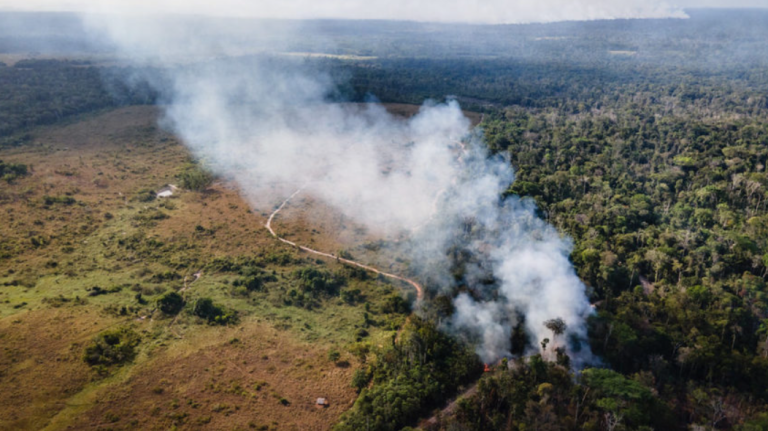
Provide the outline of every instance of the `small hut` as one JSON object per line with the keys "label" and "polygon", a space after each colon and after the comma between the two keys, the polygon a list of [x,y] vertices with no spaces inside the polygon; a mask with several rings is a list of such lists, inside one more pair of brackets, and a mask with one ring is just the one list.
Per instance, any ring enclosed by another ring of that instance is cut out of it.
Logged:
{"label": "small hut", "polygon": [[326,398],[317,398],[316,403],[317,404],[315,404],[317,408],[324,408],[328,407],[329,404]]}
{"label": "small hut", "polygon": [[166,198],[172,196],[177,189],[177,186],[170,184],[158,189],[156,193],[157,198]]}

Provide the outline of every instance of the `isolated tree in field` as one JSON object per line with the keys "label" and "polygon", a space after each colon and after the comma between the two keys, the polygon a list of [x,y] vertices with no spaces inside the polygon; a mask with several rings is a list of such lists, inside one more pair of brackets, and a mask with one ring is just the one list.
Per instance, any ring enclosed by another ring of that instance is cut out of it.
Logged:
{"label": "isolated tree in field", "polygon": [[161,297],[158,301],[158,309],[165,314],[170,315],[174,315],[180,312],[184,305],[184,299],[179,293],[175,292],[169,292]]}

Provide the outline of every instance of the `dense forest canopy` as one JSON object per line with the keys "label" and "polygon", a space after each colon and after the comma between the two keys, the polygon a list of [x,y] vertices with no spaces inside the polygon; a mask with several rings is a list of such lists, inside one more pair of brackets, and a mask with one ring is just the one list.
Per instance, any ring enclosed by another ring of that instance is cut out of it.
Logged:
{"label": "dense forest canopy", "polygon": [[[281,51],[366,57],[334,58],[313,57],[307,61],[339,78],[339,90],[332,99],[419,103],[425,99],[457,98],[465,107],[485,113],[481,126],[491,152],[508,154],[518,176],[507,192],[535,201],[542,216],[575,241],[571,259],[587,286],[596,311],[590,322],[590,345],[606,367],[573,374],[566,356],[505,361],[481,377],[475,391],[459,402],[455,411],[424,426],[445,430],[528,429],[719,429],[768,430],[768,173],[768,11],[719,11],[693,10],[689,20],[608,21],[507,26],[442,25],[395,22],[310,21],[270,23],[276,31],[292,34]],[[437,321],[451,311],[439,296],[426,306],[423,319],[410,321],[400,337],[357,372],[353,383],[360,391],[360,397],[337,429],[397,429],[413,425],[478,375],[476,358],[434,329]],[[0,69],[0,144],[22,145],[29,129],[74,115],[121,104],[154,103],[157,97],[143,85],[127,85],[115,77],[132,74],[132,67],[40,59],[21,61]],[[77,53],[102,52],[107,48],[88,45],[73,16],[48,16],[55,28],[73,36],[53,48]],[[0,54],[26,51],[52,38],[51,34],[9,34],[2,23],[20,15],[0,14]],[[233,19],[233,32],[246,36],[249,23]],[[275,61],[293,61],[277,55]]]}

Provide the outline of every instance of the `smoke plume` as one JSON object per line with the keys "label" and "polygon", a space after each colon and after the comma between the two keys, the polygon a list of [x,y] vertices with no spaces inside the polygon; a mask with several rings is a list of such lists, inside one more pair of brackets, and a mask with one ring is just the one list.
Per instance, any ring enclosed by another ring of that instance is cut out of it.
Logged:
{"label": "smoke plume", "polygon": [[[578,364],[589,358],[588,348],[578,349],[578,341],[586,339],[585,317],[591,312],[584,289],[569,261],[570,243],[537,216],[532,201],[502,195],[515,177],[508,159],[489,156],[478,132],[474,132],[456,101],[423,104],[418,114],[407,120],[389,115],[382,106],[328,103],[336,94],[337,82],[317,65],[300,60],[263,56],[231,57],[239,52],[236,44],[212,34],[197,35],[161,18],[118,19],[113,16],[99,16],[88,20],[98,35],[108,36],[129,60],[159,67],[165,76],[156,82],[164,108],[163,124],[173,130],[193,152],[220,173],[234,179],[257,207],[258,191],[271,184],[285,198],[298,187],[383,236],[409,231],[412,237],[405,246],[419,279],[429,280],[429,287],[455,296],[455,313],[443,323],[443,328],[468,339],[487,363],[510,354],[512,329],[522,321],[531,341],[527,351],[537,351],[540,340],[553,337],[543,321],[560,317],[568,323],[568,331],[552,343],[566,347]],[[195,57],[194,63],[181,64],[181,59]]]}

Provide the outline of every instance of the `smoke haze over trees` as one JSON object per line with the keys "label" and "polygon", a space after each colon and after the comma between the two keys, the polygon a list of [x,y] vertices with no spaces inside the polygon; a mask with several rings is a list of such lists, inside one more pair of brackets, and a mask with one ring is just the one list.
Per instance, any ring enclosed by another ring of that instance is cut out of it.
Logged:
{"label": "smoke haze over trees", "polygon": [[[191,32],[178,32],[162,19],[144,22],[143,32],[135,33],[136,18],[89,18],[97,32],[104,32],[131,62],[161,67],[161,77],[146,75],[166,107],[164,124],[175,131],[194,152],[218,172],[232,176],[248,196],[257,197],[256,190],[268,183],[287,195],[300,186],[375,232],[390,237],[405,231],[415,235],[403,248],[413,260],[413,272],[431,283],[434,290],[448,293],[467,285],[474,293],[458,295],[455,317],[444,328],[466,334],[486,363],[511,353],[511,332],[524,318],[529,319],[523,329],[531,336],[523,350],[537,351],[538,341],[546,336],[545,319],[564,318],[569,324],[564,346],[579,365],[591,359],[587,345],[572,351],[572,344],[586,341],[585,319],[591,312],[584,289],[568,260],[571,245],[536,216],[533,203],[501,196],[514,179],[507,159],[489,158],[480,136],[470,134],[469,123],[454,100],[443,104],[428,103],[410,120],[397,119],[374,104],[363,108],[331,103],[339,88],[331,73],[322,63],[266,56],[205,61],[190,65],[174,64],[180,52],[198,56],[197,47],[206,53],[216,45],[223,54],[238,47],[210,34],[190,40]],[[475,258],[446,264],[448,250],[458,247]],[[471,231],[464,232],[467,219],[473,219]]]}

